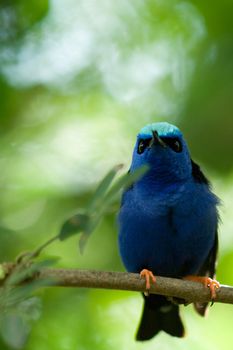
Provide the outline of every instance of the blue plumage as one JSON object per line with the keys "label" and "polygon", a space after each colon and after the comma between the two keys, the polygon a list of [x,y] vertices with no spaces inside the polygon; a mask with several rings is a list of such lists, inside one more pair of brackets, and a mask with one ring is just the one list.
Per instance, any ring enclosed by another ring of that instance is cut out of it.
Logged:
{"label": "blue plumage", "polygon": [[[191,160],[188,148],[182,134],[178,128],[168,123],[154,123],[143,127],[138,135],[134,150],[130,172],[145,164],[149,165],[149,170],[145,175],[123,194],[121,208],[118,219],[119,223],[119,246],[122,259],[127,270],[131,272],[139,272],[145,268],[152,271],[156,275],[181,278],[190,275],[207,275],[213,278],[215,271],[215,264],[217,248],[217,236],[218,214],[217,209],[218,199],[211,191],[208,181],[201,171],[198,165]],[[149,339],[161,329],[175,336],[183,336],[183,327],[178,314],[178,307],[169,303],[171,319],[174,318],[174,324],[165,322],[164,315],[161,310],[169,302],[163,297],[151,295],[146,301],[141,324],[137,336],[139,340]],[[154,313],[148,315],[148,310],[154,309]],[[207,305],[202,305],[204,311]],[[202,310],[196,310],[203,315]],[[146,326],[151,329],[147,332],[146,327]],[[154,321],[154,327],[150,323]]]}

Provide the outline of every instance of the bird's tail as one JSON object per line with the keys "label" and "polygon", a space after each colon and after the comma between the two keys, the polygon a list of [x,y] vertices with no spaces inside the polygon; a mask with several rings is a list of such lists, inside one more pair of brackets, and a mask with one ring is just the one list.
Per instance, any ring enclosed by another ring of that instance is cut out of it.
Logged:
{"label": "bird's tail", "polygon": [[136,337],[137,340],[142,341],[150,339],[162,330],[171,335],[177,337],[183,337],[185,332],[179,313],[179,306],[171,303],[165,297],[151,294],[145,298],[144,307],[141,320],[139,326]]}

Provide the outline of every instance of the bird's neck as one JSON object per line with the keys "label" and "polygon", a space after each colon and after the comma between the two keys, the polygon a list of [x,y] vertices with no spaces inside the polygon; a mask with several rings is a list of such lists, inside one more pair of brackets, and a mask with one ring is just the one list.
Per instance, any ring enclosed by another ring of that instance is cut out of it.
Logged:
{"label": "bird's neck", "polygon": [[173,169],[164,169],[161,167],[156,169],[150,169],[147,174],[145,174],[143,178],[136,184],[138,190],[144,193],[153,193],[158,191],[166,193],[171,193],[178,190],[178,189],[182,188],[186,185],[191,181],[191,176],[181,174]]}

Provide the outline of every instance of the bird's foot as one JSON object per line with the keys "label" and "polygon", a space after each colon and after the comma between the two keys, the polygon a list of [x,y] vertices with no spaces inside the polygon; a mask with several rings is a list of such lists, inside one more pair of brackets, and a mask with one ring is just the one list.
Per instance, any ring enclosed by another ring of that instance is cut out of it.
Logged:
{"label": "bird's foot", "polygon": [[151,282],[154,283],[156,283],[156,278],[152,272],[152,271],[145,269],[143,269],[140,273],[140,277],[145,279],[146,283],[146,292],[144,293],[147,297],[149,295],[149,291],[151,287]]}
{"label": "bird's foot", "polygon": [[203,284],[205,288],[209,288],[210,290],[211,298],[213,301],[216,297],[216,290],[220,288],[220,283],[216,280],[209,277],[195,276],[190,275],[183,278],[183,279],[192,281],[201,283]]}

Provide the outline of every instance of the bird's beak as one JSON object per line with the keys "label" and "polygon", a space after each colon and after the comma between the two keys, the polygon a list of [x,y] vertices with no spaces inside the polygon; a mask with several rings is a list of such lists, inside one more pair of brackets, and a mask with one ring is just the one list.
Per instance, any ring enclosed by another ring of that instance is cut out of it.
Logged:
{"label": "bird's beak", "polygon": [[165,142],[160,138],[157,131],[155,130],[153,131],[152,132],[153,136],[151,141],[149,147],[152,147],[154,145],[159,145],[165,148],[167,146]]}

